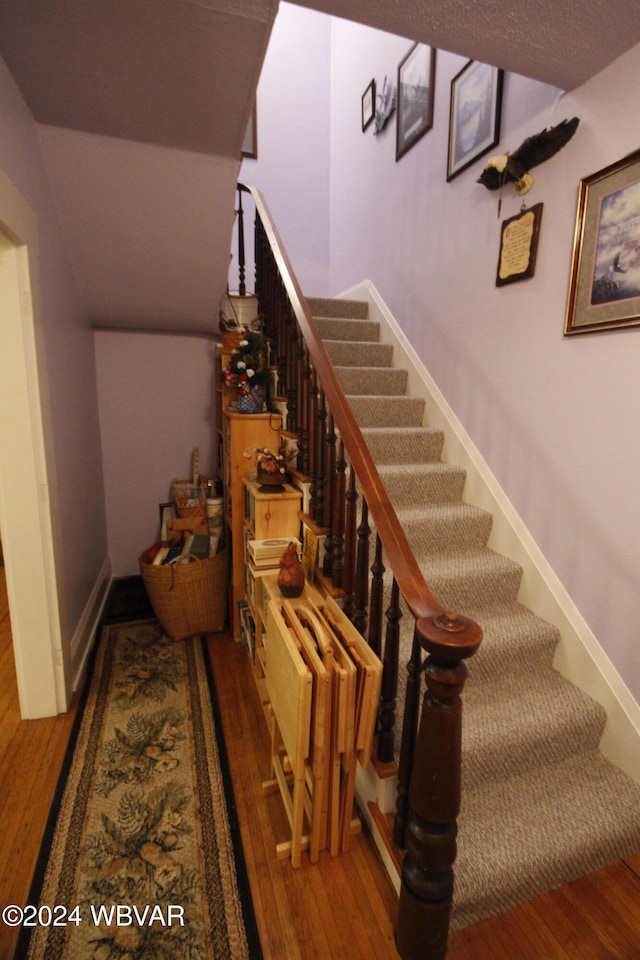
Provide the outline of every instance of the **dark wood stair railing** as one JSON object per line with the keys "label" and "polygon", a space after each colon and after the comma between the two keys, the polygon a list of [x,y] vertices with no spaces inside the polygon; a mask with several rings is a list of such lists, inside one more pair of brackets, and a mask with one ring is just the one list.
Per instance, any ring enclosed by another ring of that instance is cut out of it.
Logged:
{"label": "dark wood stair railing", "polygon": [[[467,673],[464,661],[475,653],[483,635],[474,621],[443,610],[424,580],[310,312],[263,197],[257,189],[239,183],[239,238],[244,236],[242,196],[251,195],[255,209],[255,288],[273,363],[277,368],[279,394],[287,398],[287,429],[298,436],[298,468],[310,485],[309,520],[326,533],[324,564],[321,573],[329,589],[344,596],[349,617],[383,660],[384,670],[378,729],[377,757],[383,764],[393,760],[401,595],[415,620],[413,651],[408,671],[398,775],[398,792],[393,841],[404,853],[395,945],[404,960],[442,960],[446,955],[456,849],[456,822],[460,805],[461,753],[461,694]],[[393,578],[383,646],[383,574],[386,568]],[[374,558],[369,585],[370,519],[375,527]],[[421,675],[425,675],[426,689],[420,710]],[[243,284],[245,257],[243,248],[239,253]]]}

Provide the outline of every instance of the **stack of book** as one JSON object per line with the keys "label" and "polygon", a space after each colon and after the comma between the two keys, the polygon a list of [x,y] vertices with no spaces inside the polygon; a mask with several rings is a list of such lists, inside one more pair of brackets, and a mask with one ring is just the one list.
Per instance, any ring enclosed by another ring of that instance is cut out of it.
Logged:
{"label": "stack of book", "polygon": [[[292,541],[290,538],[271,538],[273,539],[255,540],[250,540],[247,545],[247,555],[249,560],[256,569],[271,568],[277,568],[283,553]],[[298,553],[300,550],[300,544],[298,540],[294,540],[297,546]]]}
{"label": "stack of book", "polygon": [[160,542],[151,562],[155,565],[162,565],[181,562],[190,562],[193,557],[203,560],[216,555],[220,547],[221,537],[202,534],[190,534],[183,543],[169,544]]}

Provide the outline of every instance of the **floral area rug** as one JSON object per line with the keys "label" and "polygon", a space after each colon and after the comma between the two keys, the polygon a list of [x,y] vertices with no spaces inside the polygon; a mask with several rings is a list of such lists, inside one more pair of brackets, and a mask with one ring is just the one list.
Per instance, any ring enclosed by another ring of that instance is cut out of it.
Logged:
{"label": "floral area rug", "polygon": [[33,960],[255,960],[262,957],[251,904],[209,662],[201,639],[174,642],[165,637],[155,620],[104,626],[72,749],[43,844],[31,899],[31,927],[24,926],[15,957]]}

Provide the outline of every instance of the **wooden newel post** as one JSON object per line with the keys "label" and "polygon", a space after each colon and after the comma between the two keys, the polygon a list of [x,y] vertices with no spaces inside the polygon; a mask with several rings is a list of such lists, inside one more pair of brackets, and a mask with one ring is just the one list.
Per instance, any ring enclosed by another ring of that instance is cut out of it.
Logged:
{"label": "wooden newel post", "polygon": [[451,613],[444,613],[437,617],[418,620],[417,627],[421,647],[428,655],[424,669],[426,685],[409,791],[409,808],[405,833],[405,847],[395,944],[403,960],[445,960],[453,890],[453,865],[456,855],[457,818],[460,807],[461,785],[461,731],[462,703],[460,696],[468,673],[464,660],[476,653],[483,634],[475,622]]}

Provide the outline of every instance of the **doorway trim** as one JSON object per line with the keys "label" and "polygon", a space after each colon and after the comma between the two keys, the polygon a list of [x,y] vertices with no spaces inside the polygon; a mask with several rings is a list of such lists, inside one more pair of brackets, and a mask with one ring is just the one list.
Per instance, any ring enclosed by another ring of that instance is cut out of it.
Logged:
{"label": "doorway trim", "polygon": [[49,716],[66,711],[71,693],[68,644],[64,645],[59,599],[61,578],[55,562],[54,543],[55,500],[49,478],[55,476],[51,431],[46,429],[49,412],[44,363],[43,345],[39,288],[37,219],[33,210],[7,176],[0,169],[0,327],[2,338],[2,359],[0,363],[0,516],[20,709],[23,720]]}

